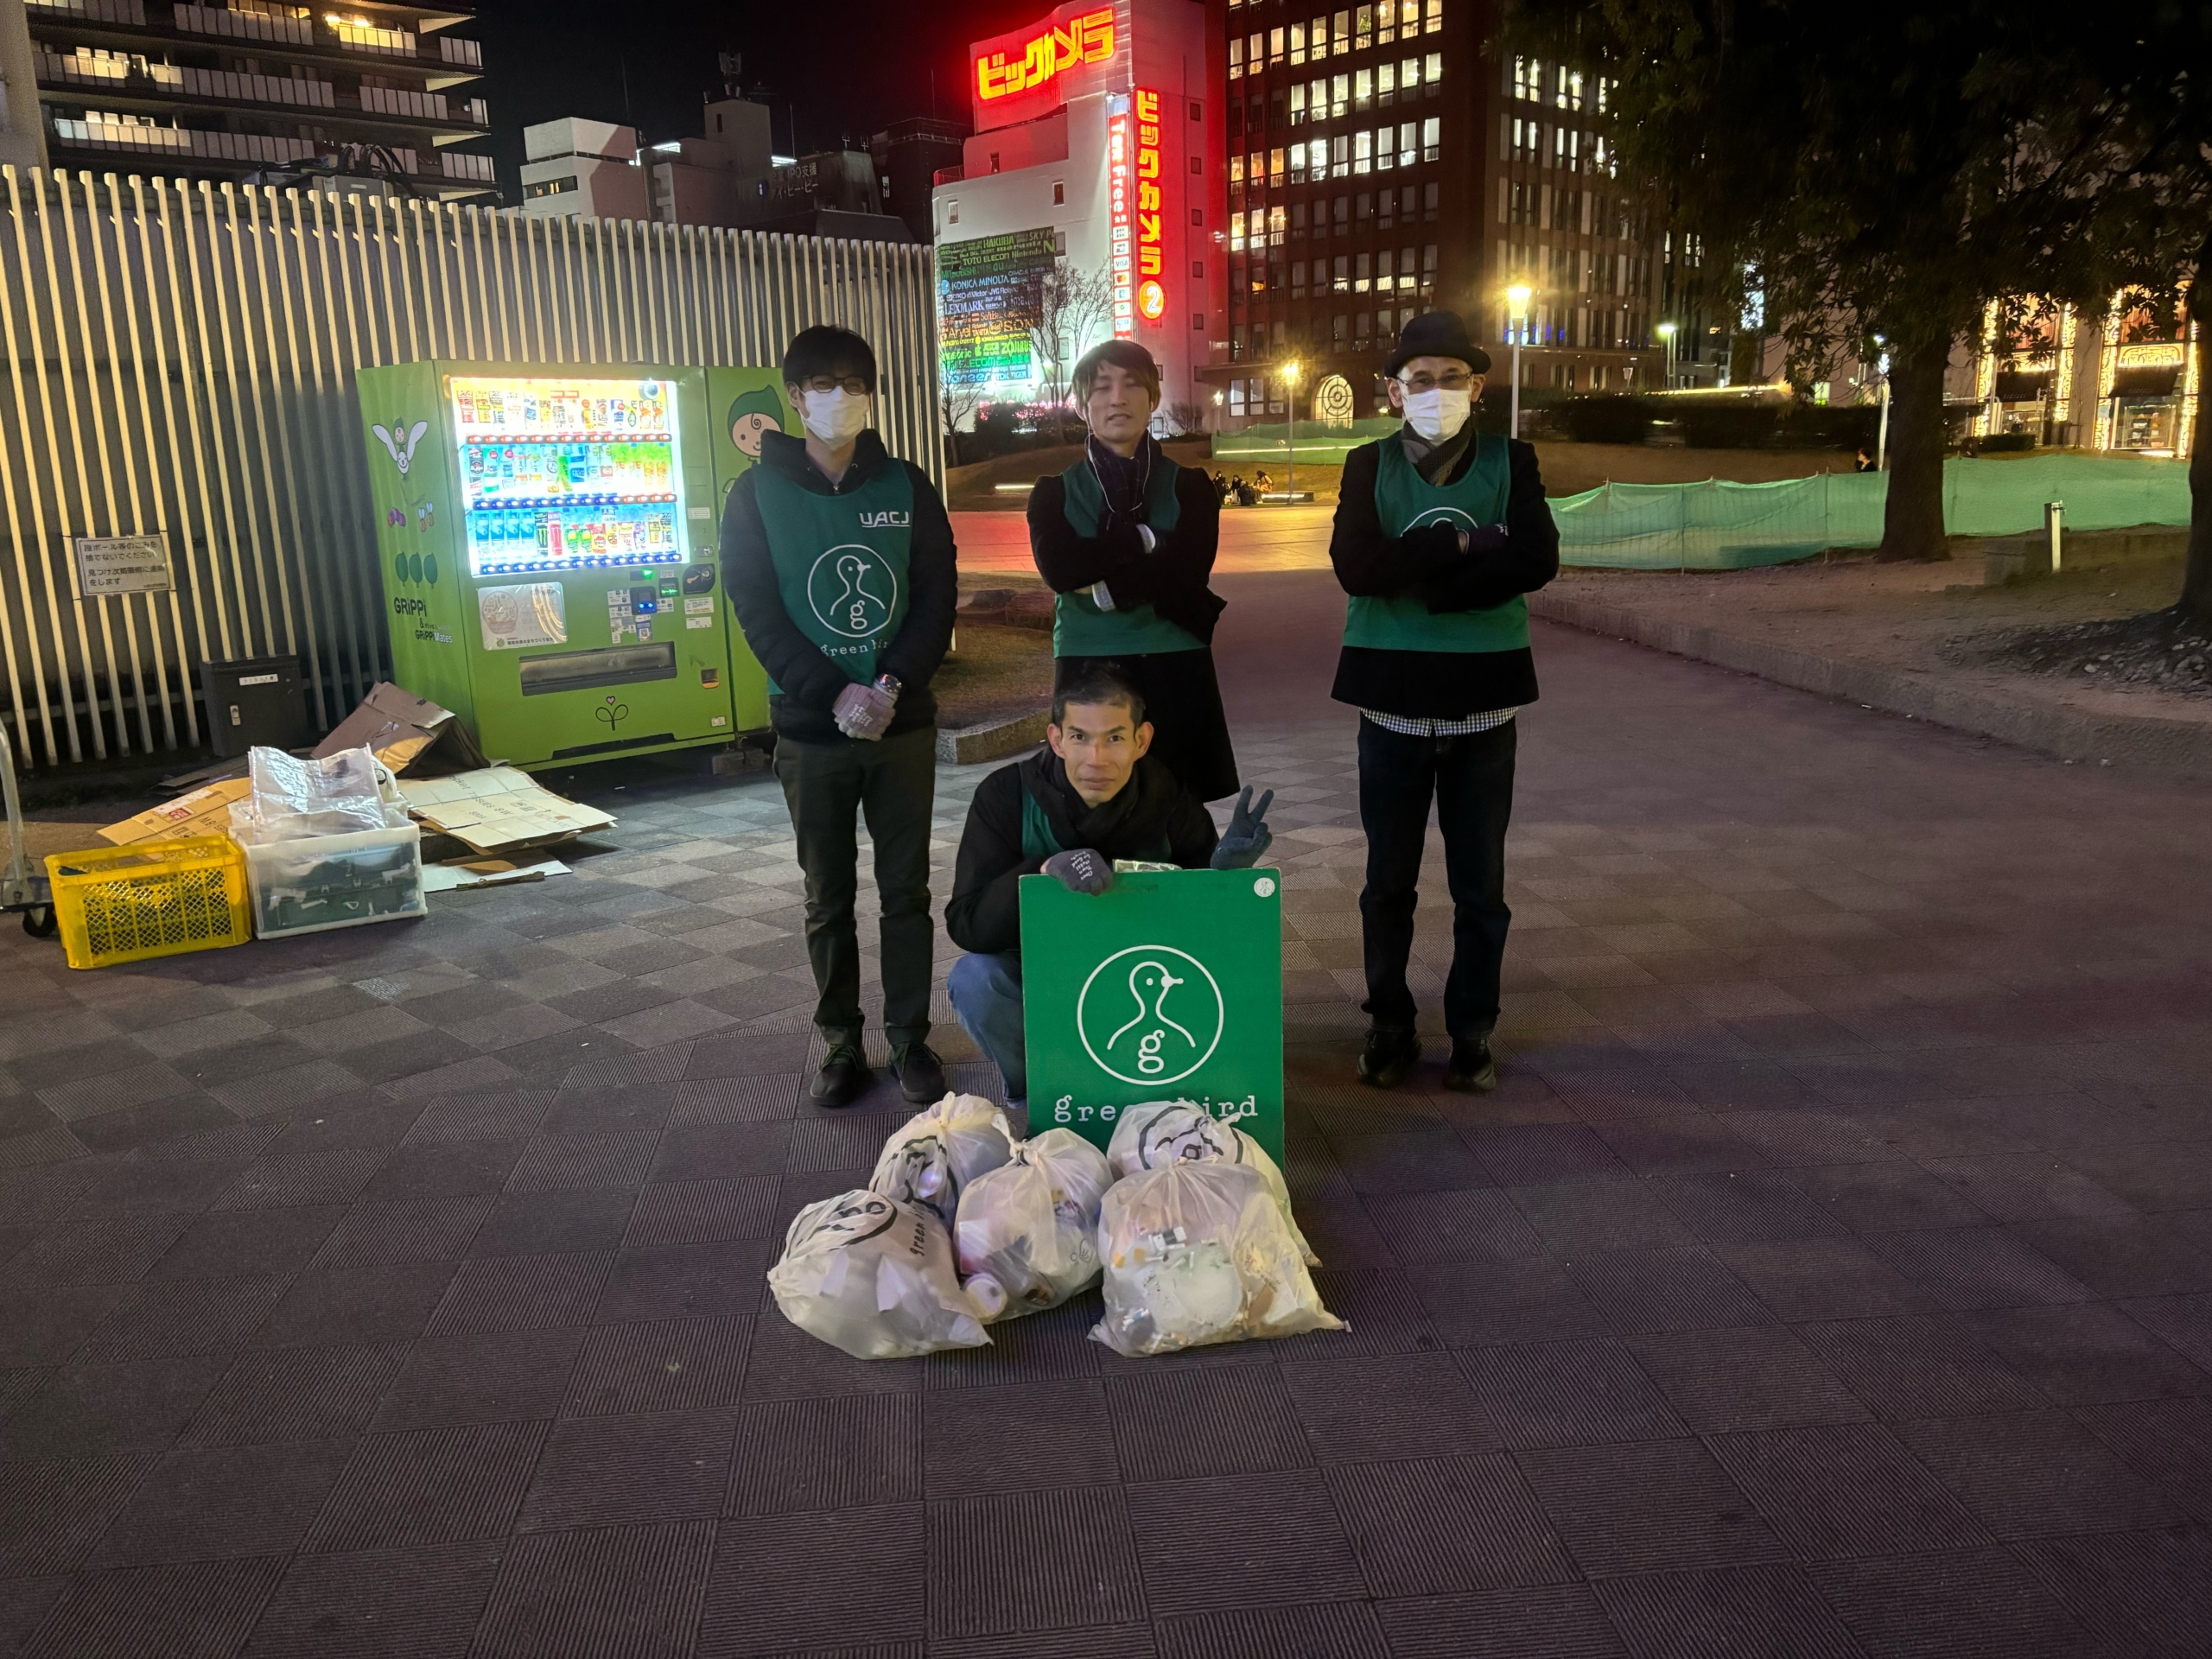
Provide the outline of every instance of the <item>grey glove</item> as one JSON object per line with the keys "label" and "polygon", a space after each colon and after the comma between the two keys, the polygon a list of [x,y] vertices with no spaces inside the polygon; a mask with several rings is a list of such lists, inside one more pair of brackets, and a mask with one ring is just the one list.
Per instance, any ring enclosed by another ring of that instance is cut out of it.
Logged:
{"label": "grey glove", "polygon": [[1085,848],[1060,852],[1045,860],[1041,873],[1052,876],[1072,892],[1093,895],[1102,893],[1112,886],[1116,876],[1111,861],[1095,850]]}
{"label": "grey glove", "polygon": [[872,685],[854,683],[840,693],[832,709],[839,730],[849,738],[868,741],[880,740],[890,724],[895,707],[895,699]]}
{"label": "grey glove", "polygon": [[1210,863],[1217,870],[1249,869],[1264,855],[1272,843],[1272,831],[1264,822],[1264,815],[1272,802],[1273,792],[1270,788],[1255,806],[1251,785],[1243,788],[1229,826],[1219,840]]}

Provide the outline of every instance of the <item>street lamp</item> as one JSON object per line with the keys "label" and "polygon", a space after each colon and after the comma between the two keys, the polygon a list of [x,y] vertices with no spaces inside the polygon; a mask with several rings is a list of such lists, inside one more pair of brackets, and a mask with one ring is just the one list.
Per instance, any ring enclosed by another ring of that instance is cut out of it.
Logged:
{"label": "street lamp", "polygon": [[1300,363],[1294,359],[1282,365],[1279,372],[1287,390],[1287,458],[1286,505],[1294,501],[1294,465],[1295,388],[1301,371]]}
{"label": "street lamp", "polygon": [[1217,432],[1222,429],[1221,424],[1223,417],[1220,412],[1224,401],[1224,392],[1217,389],[1211,393],[1211,403],[1215,411],[1213,418],[1213,429]]}
{"label": "street lamp", "polygon": [[1512,364],[1510,400],[1510,434],[1516,440],[1519,436],[1518,422],[1521,382],[1520,350],[1533,289],[1526,284],[1517,284],[1509,288],[1506,293],[1512,336]]}
{"label": "street lamp", "polygon": [[1677,325],[1671,321],[1662,321],[1656,326],[1656,332],[1661,336],[1665,350],[1665,389],[1673,390],[1674,340],[1677,331]]}

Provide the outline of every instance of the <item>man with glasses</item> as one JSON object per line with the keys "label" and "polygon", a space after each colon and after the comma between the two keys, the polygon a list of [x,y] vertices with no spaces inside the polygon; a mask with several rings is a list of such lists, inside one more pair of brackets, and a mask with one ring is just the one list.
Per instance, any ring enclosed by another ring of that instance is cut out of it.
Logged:
{"label": "man with glasses", "polygon": [[1532,445],[1475,431],[1470,417],[1491,363],[1455,313],[1431,312],[1408,321],[1383,370],[1390,404],[1404,427],[1346,455],[1331,545],[1332,567],[1351,599],[1333,697],[1359,709],[1360,812],[1369,851],[1361,905],[1369,1031],[1357,1075],[1372,1086],[1395,1088],[1409,1078],[1421,1054],[1407,971],[1414,931],[1418,879],[1433,799],[1440,822],[1454,911],[1453,958],[1445,992],[1445,1023],[1452,1041],[1446,1087],[1485,1093],[1497,1084],[1489,1041],[1498,1018],[1502,962],[1510,914],[1503,897],[1503,846],[1512,799],[1517,710],[1537,697],[1524,596],[1556,575],[1559,546]]}
{"label": "man with glasses", "polygon": [[889,456],[869,420],[878,366],[868,342],[843,328],[815,326],[797,334],[782,359],[786,395],[804,428],[804,439],[763,429],[759,462],[739,478],[729,494],[721,530],[722,573],[747,644],[768,675],[778,774],[788,804],[805,885],[805,938],[817,995],[815,1020],[828,1047],[810,1093],[818,1106],[842,1107],[862,1094],[872,1078],[862,1046],[855,814],[864,819],[874,848],[886,1028],[896,1082],[909,1102],[933,1103],[946,1092],[942,1065],[928,1046],[934,940],[928,881],[935,758],[935,702],[928,686],[949,645],[957,598],[956,548],[943,503],[920,469]]}

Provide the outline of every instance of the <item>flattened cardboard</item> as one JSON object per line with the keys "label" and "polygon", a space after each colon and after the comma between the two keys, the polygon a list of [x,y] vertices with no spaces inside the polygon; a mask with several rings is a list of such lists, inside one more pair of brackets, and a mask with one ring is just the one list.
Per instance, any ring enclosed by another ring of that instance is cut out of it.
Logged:
{"label": "flattened cardboard", "polygon": [[508,766],[493,766],[450,777],[423,779],[402,778],[398,785],[410,810],[432,829],[457,839],[480,855],[504,854],[517,849],[563,840],[611,825],[616,821],[605,811],[569,801],[543,788],[524,772]]}
{"label": "flattened cardboard", "polygon": [[230,805],[251,794],[251,780],[244,777],[212,783],[157,807],[101,830],[99,833],[107,842],[118,845],[185,836],[227,835],[231,826]]}
{"label": "flattened cardboard", "polygon": [[485,768],[489,763],[457,715],[391,683],[377,683],[353,713],[312,751],[314,758],[321,759],[339,750],[365,746],[397,776],[438,777]]}

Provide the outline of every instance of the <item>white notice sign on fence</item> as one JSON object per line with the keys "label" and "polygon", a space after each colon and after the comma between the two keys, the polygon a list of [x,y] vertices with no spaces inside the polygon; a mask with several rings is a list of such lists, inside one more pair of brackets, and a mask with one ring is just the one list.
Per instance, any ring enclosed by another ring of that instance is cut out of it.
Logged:
{"label": "white notice sign on fence", "polygon": [[79,600],[124,594],[168,592],[172,584],[166,532],[110,537],[77,537],[73,542],[78,594]]}

